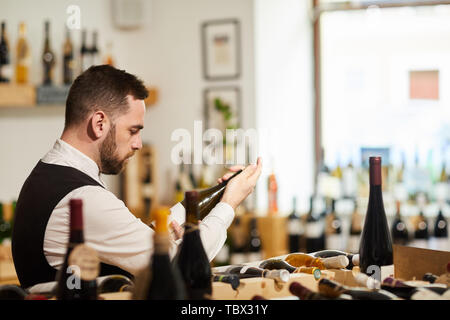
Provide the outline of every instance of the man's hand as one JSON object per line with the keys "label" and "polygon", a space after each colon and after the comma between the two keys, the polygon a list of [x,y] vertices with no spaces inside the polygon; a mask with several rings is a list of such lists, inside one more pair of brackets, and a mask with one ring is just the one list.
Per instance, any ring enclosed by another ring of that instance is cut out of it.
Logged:
{"label": "man's hand", "polygon": [[227,180],[237,171],[244,169],[241,173],[228,182],[225,192],[220,202],[224,202],[228,204],[235,210],[241,202],[246,199],[249,194],[253,192],[254,188],[259,177],[261,173],[262,167],[262,161],[260,157],[257,158],[257,164],[250,165],[245,168],[240,166],[235,166],[229,169],[233,172],[228,173],[218,180],[219,183],[223,181]]}

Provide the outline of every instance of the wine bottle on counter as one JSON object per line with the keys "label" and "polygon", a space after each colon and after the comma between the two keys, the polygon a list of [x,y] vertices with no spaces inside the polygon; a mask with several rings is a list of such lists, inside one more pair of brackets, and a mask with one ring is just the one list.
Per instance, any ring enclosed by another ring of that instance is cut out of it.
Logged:
{"label": "wine bottle on counter", "polygon": [[296,199],[294,196],[293,201],[293,207],[292,211],[288,217],[287,223],[288,225],[289,250],[290,253],[302,251],[301,242],[304,231],[303,225],[301,220],[297,212]]}
{"label": "wine bottle on counter", "polygon": [[354,287],[351,288],[347,286],[339,284],[338,282],[325,278],[321,278],[318,283],[318,289],[319,293],[325,296],[330,298],[334,298],[338,297],[342,294],[346,294],[350,296],[355,300],[387,300],[398,299],[398,297],[390,292],[387,292],[383,290],[371,290],[363,288]]}
{"label": "wine bottle on counter", "polygon": [[329,250],[344,250],[343,244],[342,227],[342,222],[336,211],[336,200],[332,198],[330,207],[329,212],[326,217],[326,243],[325,247]]}
{"label": "wine bottle on counter", "polygon": [[260,263],[259,268],[271,270],[278,270],[282,269],[286,270],[291,273],[305,273],[314,275],[315,278],[318,279],[321,277],[321,272],[319,268],[315,267],[304,267],[306,266],[295,267],[291,265],[285,261],[281,259],[276,258],[272,258],[263,261]]}
{"label": "wine bottle on counter", "polygon": [[30,66],[31,62],[30,48],[27,41],[26,36],[26,25],[23,21],[19,25],[19,37],[17,45],[16,64],[16,82],[19,84],[27,84],[29,81]]}
{"label": "wine bottle on counter", "polygon": [[3,21],[1,24],[0,48],[0,83],[5,82],[10,82],[12,77],[12,71],[10,57],[10,51],[9,44],[6,32],[6,23]]}
{"label": "wine bottle on counter", "polygon": [[196,300],[209,299],[212,293],[212,274],[211,267],[200,237],[200,232],[198,227],[199,215],[199,206],[200,196],[198,191],[187,191],[185,194],[186,220],[184,227],[184,233],[183,238],[175,263],[177,264],[185,284],[186,293],[187,299]]}
{"label": "wine bottle on counter", "polygon": [[42,55],[43,69],[43,84],[46,85],[52,85],[53,83],[53,69],[56,61],[55,60],[55,56],[51,48],[50,41],[50,21],[46,21],[45,24],[45,37],[44,50]]}
{"label": "wine bottle on counter", "polygon": [[313,275],[316,280],[320,279],[321,275],[321,271],[319,268],[315,267],[299,267],[293,272],[296,273],[304,273]]}
{"label": "wine bottle on counter", "polygon": [[155,211],[155,232],[153,237],[154,251],[150,264],[151,268],[151,273],[147,296],[147,300],[181,300],[185,298],[184,288],[182,285],[181,276],[176,264],[172,264],[169,255],[170,241],[167,221],[171,210],[168,208],[162,207]]}
{"label": "wine bottle on counter", "polygon": [[423,277],[423,280],[428,282],[432,284],[439,278],[438,276],[431,273],[425,273]]}
{"label": "wine bottle on counter", "polygon": [[63,47],[63,82],[65,85],[69,85],[73,82],[74,64],[73,46],[70,35],[70,31],[67,27],[66,32],[66,38]]}
{"label": "wine bottle on counter", "polygon": [[319,251],[325,249],[325,229],[323,217],[323,213],[326,212],[326,207],[324,198],[312,196],[310,200],[310,210],[307,216],[306,221],[305,231],[306,243],[306,252],[312,252]]}
{"label": "wine bottle on counter", "polygon": [[322,270],[327,269],[337,269],[346,268],[349,263],[349,259],[344,255],[340,255],[324,258],[315,257],[309,254],[301,253],[292,253],[287,255],[284,260],[291,265],[295,267],[299,267],[303,266],[310,267],[317,267]]}
{"label": "wine bottle on counter", "polygon": [[338,250],[324,250],[312,253],[311,254],[312,256],[322,258],[326,258],[338,256],[345,256],[349,259],[349,263],[346,268],[350,270],[352,270],[354,266],[359,266],[359,254],[353,254]]}
{"label": "wine bottle on counter", "polygon": [[369,162],[369,173],[370,189],[368,206],[363,229],[361,237],[359,253],[360,259],[360,271],[366,273],[373,273],[372,266],[376,266],[380,268],[385,265],[391,265],[393,262],[393,252],[391,236],[385,212],[382,195],[382,184],[381,171],[382,161],[381,157],[370,157]]}
{"label": "wine bottle on counter", "polygon": [[25,300],[29,294],[29,292],[19,286],[12,284],[3,284],[5,285],[0,285],[0,300]]}
{"label": "wine bottle on counter", "polygon": [[133,292],[135,287],[133,281],[126,276],[117,274],[118,275],[110,275],[97,278],[97,288],[98,294],[108,293],[121,292]]}
{"label": "wine bottle on counter", "polygon": [[230,284],[233,290],[236,290],[240,285],[240,279],[238,275],[234,274],[228,274],[224,275],[218,274],[213,274],[213,278],[212,281],[215,282],[219,282],[226,283]]}
{"label": "wine bottle on counter", "polygon": [[[242,171],[242,169],[232,175],[230,178],[215,186],[210,188],[197,191],[199,200],[198,201],[198,209],[199,219],[202,220],[220,201],[225,191],[226,186],[228,182]],[[181,203],[186,209],[186,197]]]}
{"label": "wine bottle on counter", "polygon": [[296,296],[301,300],[351,300],[351,297],[347,295],[343,294],[335,298],[332,298],[325,296],[322,294],[311,290],[299,283],[294,281],[289,286],[289,290],[292,294]]}
{"label": "wine bottle on counter", "polygon": [[447,221],[442,212],[442,208],[440,208],[437,216],[435,222],[434,226],[433,235],[430,240],[430,248],[434,250],[448,251],[449,249],[448,230],[448,226]]}
{"label": "wine bottle on counter", "polygon": [[401,216],[401,212],[400,211],[401,207],[401,203],[397,199],[396,204],[396,213],[392,226],[392,238],[393,244],[403,245],[407,245],[409,241],[409,235],[407,227]]}
{"label": "wine bottle on counter", "polygon": [[70,228],[69,241],[63,265],[57,275],[57,292],[56,296],[58,300],[97,300],[97,284],[96,279],[99,274],[100,264],[98,256],[96,251],[84,244],[84,232],[82,207],[83,203],[81,199],[70,199]]}
{"label": "wine bottle on counter", "polygon": [[381,285],[381,289],[388,291],[402,298],[407,299],[411,299],[411,297],[419,291],[427,290],[431,291],[436,294],[440,295],[447,291],[447,286],[445,285],[439,286],[441,285],[414,285],[404,281],[396,279],[392,277],[387,277],[382,281]]}
{"label": "wine bottle on counter", "polygon": [[278,269],[284,269],[290,272],[290,273],[294,272],[297,268],[291,265],[287,262],[281,259],[276,258],[273,258],[262,261],[259,265],[259,268],[271,270]]}
{"label": "wine bottle on counter", "polygon": [[261,240],[257,224],[257,219],[253,217],[253,218],[250,219],[249,226],[250,231],[249,236],[248,246],[247,253],[247,262],[258,261],[262,260],[261,247]]}
{"label": "wine bottle on counter", "polygon": [[[260,277],[273,279],[279,282],[287,282],[291,276],[287,270],[269,270],[256,267],[240,265],[241,266],[231,266],[222,274],[234,274],[238,275],[241,279],[248,278]],[[217,273],[220,274],[222,273]]]}
{"label": "wine bottle on counter", "polygon": [[359,250],[359,245],[362,229],[362,217],[359,211],[357,200],[354,200],[354,207],[353,212],[351,216],[350,229],[348,241],[347,246],[347,251],[351,253],[357,253]]}

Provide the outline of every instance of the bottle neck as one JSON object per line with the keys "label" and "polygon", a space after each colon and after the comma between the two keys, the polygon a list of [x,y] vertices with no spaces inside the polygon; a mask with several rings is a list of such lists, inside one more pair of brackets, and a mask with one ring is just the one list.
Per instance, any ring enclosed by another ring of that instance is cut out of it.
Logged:
{"label": "bottle neck", "polygon": [[84,233],[82,229],[72,229],[71,228],[70,233],[69,243],[76,244],[84,243]]}
{"label": "bottle neck", "polygon": [[382,182],[381,167],[381,163],[372,163],[371,162],[369,171],[370,177],[370,185],[371,189],[373,186],[381,186]]}

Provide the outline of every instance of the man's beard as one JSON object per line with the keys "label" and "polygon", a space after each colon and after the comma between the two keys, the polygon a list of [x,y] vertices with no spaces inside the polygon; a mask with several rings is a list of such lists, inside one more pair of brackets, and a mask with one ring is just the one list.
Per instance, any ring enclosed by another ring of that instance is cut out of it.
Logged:
{"label": "man's beard", "polygon": [[132,153],[128,154],[127,156],[122,159],[120,159],[117,153],[117,146],[115,136],[116,131],[115,129],[115,125],[113,125],[110,130],[107,136],[101,145],[100,148],[101,173],[109,175],[114,175],[120,173],[124,167],[125,160],[134,154]]}

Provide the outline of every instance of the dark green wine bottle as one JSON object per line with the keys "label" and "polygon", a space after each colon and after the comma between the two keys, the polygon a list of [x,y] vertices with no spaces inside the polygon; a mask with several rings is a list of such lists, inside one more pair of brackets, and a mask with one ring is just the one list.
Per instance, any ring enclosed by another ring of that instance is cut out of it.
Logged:
{"label": "dark green wine bottle", "polygon": [[[232,175],[233,176],[219,184],[213,187],[201,190],[197,190],[198,194],[198,216],[201,221],[220,201],[225,191],[225,189],[229,181],[237,175],[243,171],[241,170]],[[186,197],[181,203],[187,210]]]}

